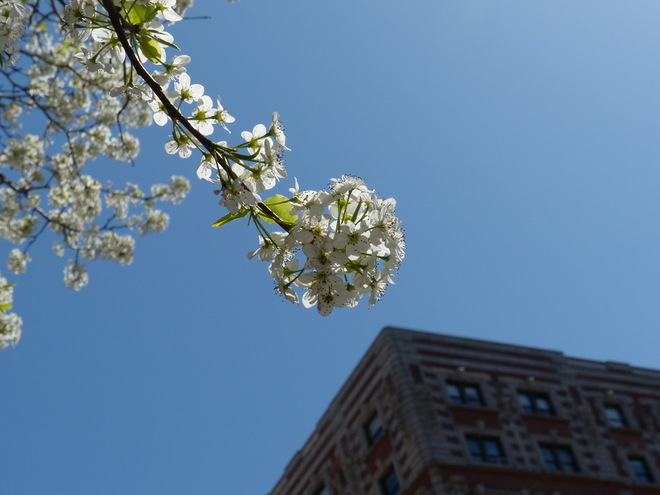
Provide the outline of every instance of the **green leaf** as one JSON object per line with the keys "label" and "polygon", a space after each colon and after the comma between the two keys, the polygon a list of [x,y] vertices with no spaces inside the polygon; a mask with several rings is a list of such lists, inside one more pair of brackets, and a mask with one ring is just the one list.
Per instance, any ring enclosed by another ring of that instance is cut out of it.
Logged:
{"label": "green leaf", "polygon": [[244,217],[246,216],[249,210],[248,208],[241,208],[238,212],[232,213],[227,214],[211,224],[212,227],[218,227],[228,223],[233,220]]}
{"label": "green leaf", "polygon": [[8,303],[3,303],[5,304],[0,304],[0,311],[4,311],[12,309],[12,304]]}
{"label": "green leaf", "polygon": [[145,5],[134,3],[129,10],[126,15],[127,20],[132,24],[137,25],[141,25],[146,23],[152,20],[155,16],[157,12],[156,8],[150,5]]}
{"label": "green leaf", "polygon": [[147,59],[154,63],[160,63],[163,55],[163,50],[159,42],[158,42],[144,33],[140,35],[139,44],[141,50]]}
{"label": "green leaf", "polygon": [[[278,216],[281,221],[288,226],[293,226],[298,218],[298,215],[290,215],[291,204],[289,199],[281,195],[275,195],[263,201],[265,205]],[[259,217],[269,223],[275,224],[277,222],[264,214],[265,213],[259,213]]]}
{"label": "green leaf", "polygon": [[176,44],[163,40],[161,40],[160,43],[177,50],[180,51],[180,49]]}

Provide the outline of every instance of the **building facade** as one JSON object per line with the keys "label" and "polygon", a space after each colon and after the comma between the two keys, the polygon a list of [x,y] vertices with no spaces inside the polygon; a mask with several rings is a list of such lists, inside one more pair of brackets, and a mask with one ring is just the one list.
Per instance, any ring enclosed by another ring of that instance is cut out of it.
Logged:
{"label": "building facade", "polygon": [[303,448],[293,457],[271,495],[660,495],[660,371],[637,368],[621,363],[592,361],[568,357],[559,352],[387,327],[382,331],[332,402]]}

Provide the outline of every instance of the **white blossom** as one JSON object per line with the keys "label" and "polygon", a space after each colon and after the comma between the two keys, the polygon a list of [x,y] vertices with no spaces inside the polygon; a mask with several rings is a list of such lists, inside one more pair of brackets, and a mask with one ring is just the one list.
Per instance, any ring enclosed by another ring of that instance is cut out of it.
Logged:
{"label": "white blossom", "polygon": [[30,11],[24,7],[22,2],[14,0],[3,0],[0,4],[0,66],[6,65],[10,65],[17,60],[14,53],[16,45],[19,41],[25,30],[25,20]]}
{"label": "white blossom", "polygon": [[88,284],[87,266],[70,260],[64,270],[64,281],[66,286],[71,289],[77,291],[79,290]]}
{"label": "white blossom", "polygon": [[173,23],[181,20],[182,16],[173,9],[176,5],[176,0],[159,0],[153,3],[158,12],[158,17]]}
{"label": "white blossom", "polygon": [[199,99],[204,95],[204,87],[199,84],[191,84],[190,76],[185,72],[179,75],[178,80],[174,85],[174,90],[170,96],[177,98],[186,103],[190,103]]}
{"label": "white blossom", "polygon": [[31,261],[31,257],[29,254],[25,253],[20,250],[15,248],[10,253],[8,259],[8,267],[11,272],[15,274],[19,274],[26,271],[27,263]]}
{"label": "white blossom", "polygon": [[223,106],[219,96],[216,101],[217,105],[215,111],[214,120],[222,126],[226,131],[230,132],[226,125],[228,123],[234,123],[235,119]]}
{"label": "white blossom", "polygon": [[0,349],[8,347],[8,346],[17,344],[20,339],[22,326],[22,318],[14,313],[0,312]]}
{"label": "white blossom", "polygon": [[203,95],[196,100],[197,106],[190,118],[191,123],[203,136],[207,136],[213,134],[213,124],[215,121],[216,113],[213,107],[213,103],[210,97],[206,95]]}

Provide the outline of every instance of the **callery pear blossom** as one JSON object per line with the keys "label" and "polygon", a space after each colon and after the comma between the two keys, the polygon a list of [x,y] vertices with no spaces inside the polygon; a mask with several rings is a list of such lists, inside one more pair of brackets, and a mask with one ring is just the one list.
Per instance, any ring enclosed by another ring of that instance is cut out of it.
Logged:
{"label": "callery pear blossom", "polygon": [[[45,232],[52,236],[53,254],[62,258],[64,284],[77,292],[90,282],[88,266],[99,259],[122,265],[130,264],[135,256],[135,237],[166,230],[171,217],[159,206],[180,203],[190,190],[189,180],[180,175],[144,188],[130,182],[120,185],[94,177],[86,165],[95,160],[128,162],[136,166],[141,144],[131,131],[152,123],[168,129],[161,150],[184,159],[199,152],[196,178],[212,184],[217,203],[227,211],[212,225],[216,227],[243,217],[258,230],[258,246],[247,255],[266,262],[277,292],[287,300],[328,315],[340,307],[355,307],[365,295],[373,306],[384,294],[405,255],[405,237],[395,211],[395,199],[382,199],[359,178],[348,174],[332,180],[326,190],[301,190],[296,180],[288,196],[270,193],[288,176],[284,161],[288,140],[279,112],[273,112],[269,126],[258,123],[242,133],[233,145],[213,137],[219,127],[228,132],[236,120],[216,95],[206,94],[206,86],[193,79],[191,57],[180,51],[168,27],[181,20],[191,0],[70,0],[66,3],[0,0],[0,67],[15,66],[3,72],[0,95],[0,237],[14,244],[7,261],[10,272],[24,273],[32,257],[31,248]],[[0,348],[15,344],[21,336],[21,318],[12,312],[13,285],[0,276]],[[32,133],[23,132],[22,125],[45,121],[44,128]],[[24,58],[15,57],[19,44]]]}
{"label": "callery pear blossom", "polygon": [[[311,202],[308,209],[297,190],[291,200],[291,211],[297,211],[298,218],[287,234],[279,232],[277,237],[272,236],[269,243],[261,238],[262,247],[250,255],[263,252],[267,247],[268,255],[261,259],[272,258],[269,270],[276,283],[277,290],[290,300],[299,300],[290,294],[298,288],[303,291],[302,301],[306,308],[316,306],[320,314],[328,315],[337,307],[354,307],[362,297],[369,295],[369,304],[373,305],[381,299],[388,286],[393,283],[393,275],[404,258],[405,240],[400,222],[394,215],[393,200],[383,200],[378,198],[373,190],[369,190],[362,179],[352,176],[343,176],[332,180],[329,193],[325,194],[306,192],[304,198],[315,197],[319,202]],[[295,271],[295,277],[287,269],[293,258],[301,268]],[[383,217],[387,217],[387,223],[383,223]]]}

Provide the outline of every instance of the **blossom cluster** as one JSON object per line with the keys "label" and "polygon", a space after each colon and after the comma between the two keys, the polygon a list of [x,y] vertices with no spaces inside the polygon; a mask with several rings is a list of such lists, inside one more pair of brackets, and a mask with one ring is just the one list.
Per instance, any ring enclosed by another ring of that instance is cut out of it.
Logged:
{"label": "blossom cluster", "polygon": [[[113,62],[122,62],[128,57],[141,78],[125,77],[124,85],[113,89],[114,93],[138,94],[152,109],[154,122],[159,126],[172,125],[171,139],[165,143],[165,152],[187,158],[197,149],[203,156],[197,168],[197,177],[215,184],[219,202],[230,212],[213,225],[218,226],[247,215],[259,231],[261,247],[249,254],[270,262],[270,272],[280,293],[293,302],[299,302],[297,290],[304,291],[301,302],[307,307],[316,306],[320,314],[327,315],[336,307],[354,307],[368,293],[370,305],[380,299],[404,256],[404,238],[399,221],[394,214],[394,199],[381,199],[359,179],[345,176],[332,181],[329,191],[293,191],[292,199],[277,195],[263,199],[262,193],[273,188],[286,174],[282,153],[287,150],[284,128],[276,112],[268,128],[261,123],[241,133],[242,143],[230,147],[225,140],[216,142],[209,139],[217,124],[226,130],[236,120],[223,106],[219,97],[211,98],[201,84],[193,83],[187,71],[190,57],[178,54],[166,61],[165,51],[174,46],[174,39],[159,21],[174,23],[180,19],[173,10],[174,0],[139,0],[112,4],[101,2],[109,15],[105,16],[101,9],[83,9],[85,13],[69,23],[71,38],[81,37],[80,30],[91,32],[91,38],[100,44],[99,48],[80,52],[78,56],[91,71],[111,71]],[[276,224],[285,231],[270,232],[266,224]],[[148,73],[143,65],[148,61],[157,66]],[[127,21],[139,27],[126,28]]]}
{"label": "blossom cluster", "polygon": [[[241,133],[244,143],[231,147],[224,141],[214,142],[209,139],[218,125],[225,130],[236,120],[222,105],[220,97],[213,98],[205,93],[204,85],[192,82],[187,67],[191,60],[186,54],[177,54],[168,59],[166,51],[175,46],[173,36],[165,30],[164,22],[171,24],[181,19],[179,4],[173,0],[138,0],[114,2],[86,0],[75,0],[65,8],[64,27],[70,40],[92,40],[90,47],[83,47],[74,55],[90,72],[115,74],[117,65],[130,61],[133,70],[126,72],[121,83],[111,89],[110,94],[128,94],[139,98],[151,108],[154,122],[159,126],[172,125],[171,139],[165,143],[165,151],[187,159],[195,149],[202,153],[202,160],[197,170],[199,179],[210,180],[222,186],[221,203],[231,211],[236,211],[244,206],[253,206],[262,201],[257,192],[272,188],[278,180],[286,176],[281,153],[286,149],[283,127],[276,112],[269,128],[261,124]],[[149,63],[153,66],[149,72],[146,67]]]}
{"label": "blossom cluster", "polygon": [[[92,37],[66,40],[60,30],[60,22],[68,18],[58,2],[0,0],[0,158],[0,237],[17,246],[9,254],[7,262],[10,271],[16,274],[25,272],[31,259],[30,248],[41,238],[52,239],[54,254],[63,257],[64,283],[76,291],[88,283],[87,262],[100,259],[128,265],[134,257],[135,236],[164,230],[168,226],[169,216],[157,207],[158,203],[179,203],[190,189],[189,181],[183,177],[173,177],[145,189],[131,183],[118,186],[94,176],[90,163],[102,158],[132,163],[139,152],[139,142],[129,131],[151,123],[149,104],[142,98],[126,93],[113,93],[113,89],[124,85],[124,75],[131,65],[114,63],[112,70],[88,71],[75,64],[77,54],[103,46]],[[21,318],[10,311],[13,286],[0,279],[0,347],[17,342],[21,332]],[[70,5],[82,13],[96,9],[97,2],[75,2]],[[24,132],[23,125],[29,125],[31,133]],[[87,22],[82,14],[80,23]]]}
{"label": "blossom cluster", "polygon": [[7,65],[11,65],[15,60],[15,49],[25,29],[25,20],[28,13],[22,1],[12,0],[0,0],[0,67]]}
{"label": "blossom cluster", "polygon": [[0,349],[16,344],[20,340],[22,320],[17,314],[7,311],[12,309],[13,301],[13,284],[9,284],[5,278],[0,276]]}
{"label": "blossom cluster", "polygon": [[369,295],[369,305],[375,304],[382,296],[404,257],[405,241],[401,225],[395,214],[395,199],[379,199],[373,190],[369,190],[361,178],[344,176],[339,179],[333,179],[328,191],[298,191],[297,187],[291,190],[293,197],[288,203],[295,220],[289,232],[262,233],[259,249],[249,253],[247,257],[271,261],[269,270],[276,283],[276,290],[293,303],[300,301],[297,289],[303,290],[302,302],[305,307],[317,306],[320,315],[328,315],[337,307],[355,307],[363,296]]}
{"label": "blossom cluster", "polygon": [[[134,257],[135,236],[166,230],[170,217],[155,202],[179,203],[191,188],[186,178],[176,176],[145,191],[132,182],[119,187],[93,176],[87,164],[101,157],[132,163],[141,149],[138,139],[127,130],[154,124],[172,127],[164,146],[166,152],[187,159],[197,152],[201,158],[196,169],[197,178],[212,183],[219,202],[229,212],[212,225],[217,226],[246,216],[258,230],[260,247],[249,255],[269,262],[277,290],[289,300],[313,307],[326,316],[336,307],[355,306],[365,295],[373,305],[382,295],[404,256],[404,238],[393,199],[381,199],[359,179],[350,175],[333,180],[328,190],[316,191],[291,189],[291,197],[263,195],[287,175],[282,154],[288,150],[280,115],[274,112],[270,126],[258,124],[240,134],[242,141],[235,145],[211,137],[219,127],[228,132],[235,119],[216,96],[212,97],[188,75],[190,56],[180,53],[167,26],[181,20],[192,0],[71,0],[66,4],[28,0],[0,0],[0,66],[7,67],[0,82],[0,203],[0,236],[21,248],[12,249],[7,262],[12,273],[23,273],[31,259],[29,249],[45,231],[55,238],[53,250],[57,256],[69,255],[64,267],[64,283],[76,291],[88,284],[87,262],[102,259],[128,265]],[[16,342],[20,333],[20,319],[9,312],[12,286],[0,278],[0,343]],[[44,121],[43,132],[22,133],[22,123]]]}

